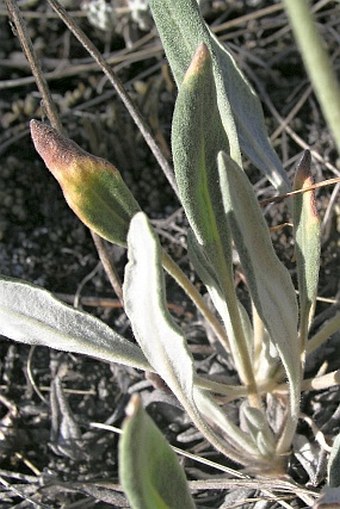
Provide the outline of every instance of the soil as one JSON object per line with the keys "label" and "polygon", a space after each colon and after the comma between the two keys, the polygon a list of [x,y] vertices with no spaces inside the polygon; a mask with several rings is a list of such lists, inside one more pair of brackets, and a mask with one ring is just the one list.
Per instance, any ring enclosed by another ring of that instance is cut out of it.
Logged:
{"label": "soil", "polygon": [[[94,422],[121,427],[130,395],[139,391],[144,405],[171,444],[233,468],[238,467],[216,453],[195,429],[174,400],[138,371],[44,348],[32,348],[0,338],[0,507],[103,508],[130,507],[118,485],[117,434],[95,427]],[[26,280],[48,289],[63,300],[98,316],[121,334],[131,337],[128,321],[100,263],[90,234],[67,206],[59,186],[34,150],[28,129],[30,118],[44,119],[45,115],[39,94],[22,51],[9,23],[4,4],[0,3],[0,270],[2,274]],[[117,166],[142,207],[154,221],[163,242],[177,261],[190,272],[191,279],[196,280],[187,261],[185,246],[186,221],[167,181],[115,93],[86,53],[44,1],[21,2],[22,12],[68,136],[93,153],[106,158]],[[204,3],[206,20],[216,28],[228,25],[217,32],[228,44],[240,66],[262,99],[268,130],[274,146],[291,178],[305,143],[313,152],[313,171],[317,182],[339,176],[340,160],[304,70],[284,13],[277,2],[262,0],[213,0]],[[112,0],[111,5],[120,13],[113,24],[111,11],[105,21],[108,29],[99,28],[86,16],[85,1],[67,0],[66,7],[77,14],[77,21],[98,48],[109,57],[122,55],[117,72],[150,125],[164,153],[170,158],[170,128],[176,90],[148,14],[137,20],[121,9],[126,3]],[[315,330],[335,312],[339,281],[339,207],[335,188],[330,186],[317,191],[317,206],[323,221],[323,240]],[[305,445],[307,460],[293,455],[288,472],[295,481],[317,495],[325,484],[327,455],[315,440],[308,420],[301,419],[295,445],[297,452]],[[295,493],[283,496],[279,489],[265,494],[252,487],[230,489],[201,489],[194,492],[197,508],[253,507],[272,508],[281,506],[270,495],[279,493],[290,507],[307,507]],[[203,362],[203,351],[211,352],[203,322],[175,285],[169,281],[168,300],[176,320],[184,328],[196,350],[201,369],[208,373],[227,369],[217,354]],[[301,409],[323,432],[329,444],[339,431],[340,389],[336,386],[322,391],[304,393]],[[340,9],[337,1],[319,1],[315,3],[318,25],[334,58],[334,67],[339,69],[338,34],[340,30]],[[289,229],[285,228],[272,235],[278,254],[294,275],[293,246]],[[189,480],[214,479],[219,472],[186,458],[183,462]],[[322,351],[322,360],[332,369],[338,369],[339,336],[335,336]],[[245,168],[261,199],[274,192],[254,168],[245,160]],[[266,219],[272,227],[288,220],[285,204],[265,208]],[[108,246],[122,279],[126,257],[124,249]],[[150,57],[133,58],[132,51],[146,36]],[[321,366],[320,355],[307,365],[307,376],[314,375]],[[240,282],[240,298],[246,292]]]}

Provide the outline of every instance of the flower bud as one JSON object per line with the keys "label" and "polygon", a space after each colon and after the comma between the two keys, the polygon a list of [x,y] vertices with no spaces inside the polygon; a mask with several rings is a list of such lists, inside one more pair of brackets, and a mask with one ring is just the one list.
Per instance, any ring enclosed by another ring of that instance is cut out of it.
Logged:
{"label": "flower bud", "polygon": [[65,137],[48,125],[33,119],[30,123],[31,134],[35,148],[44,161],[47,167],[58,181],[68,204],[81,221],[100,236],[109,241],[121,245],[126,245],[126,238],[130,221],[134,214],[141,209],[126,185],[116,167],[104,159],[92,155],[80,148],[76,143]]}

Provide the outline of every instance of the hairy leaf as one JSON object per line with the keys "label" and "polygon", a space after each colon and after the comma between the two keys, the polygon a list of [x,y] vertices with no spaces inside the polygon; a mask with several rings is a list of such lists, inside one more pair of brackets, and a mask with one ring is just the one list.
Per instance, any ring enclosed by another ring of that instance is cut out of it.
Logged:
{"label": "hairy leaf", "polygon": [[119,335],[98,319],[89,314],[75,309],[59,301],[49,292],[30,283],[8,277],[0,276],[0,334],[19,342],[34,345],[42,345],[59,350],[87,355],[105,361],[118,363],[144,370],[151,369],[140,348]]}
{"label": "hairy leaf", "polygon": [[[128,253],[129,261],[125,269],[124,288],[124,296],[125,308],[130,320],[134,334],[146,357],[150,363],[171,389],[185,409],[197,427],[214,446],[226,455],[241,463],[248,463],[250,457],[257,458],[256,450],[251,439],[231,422],[227,417],[205,392],[194,385],[194,369],[192,357],[188,349],[184,335],[172,318],[167,309],[165,298],[164,278],[161,265],[160,243],[143,213],[137,213],[132,220],[128,236]],[[200,407],[208,420],[212,419],[218,425],[217,419],[223,423],[223,432],[228,441],[219,437],[207,420],[203,419],[200,411]]]}
{"label": "hairy leaf", "polygon": [[209,261],[210,270],[215,272],[218,280],[224,279],[226,271],[231,272],[231,244],[220,191],[217,185],[218,175],[216,155],[220,149],[229,150],[228,140],[222,128],[220,116],[217,106],[215,88],[209,52],[205,45],[200,45],[197,50],[181,85],[175,107],[172,126],[172,146],[175,174],[181,200],[190,224],[202,251]]}
{"label": "hairy leaf", "polygon": [[[294,196],[293,201],[293,217],[295,241],[295,254],[296,258],[299,290],[300,322],[301,350],[303,350],[306,345],[309,327],[314,310],[316,299],[318,279],[320,264],[320,221],[315,202],[315,191],[308,191]],[[298,165],[294,182],[294,190],[309,188],[313,183],[310,170],[311,160],[311,156],[309,151],[305,151]]]}
{"label": "hairy leaf", "polygon": [[211,53],[213,62],[213,70],[217,92],[217,99],[223,125],[229,139],[232,158],[241,165],[240,144],[242,149],[257,167],[261,169],[274,186],[282,192],[290,188],[287,177],[277,156],[268,141],[262,109],[258,98],[241,72],[227,48],[220,43],[204,22],[199,10],[196,0],[150,0],[151,10],[167,56],[178,86],[182,83],[185,73],[199,44],[205,43]]}
{"label": "hairy leaf", "polygon": [[127,409],[127,417],[123,424],[122,433],[119,442],[119,477],[125,492],[133,509],[194,509],[195,506],[189,491],[184,472],[179,463],[176,455],[162,434],[152,420],[144,410],[138,396],[134,394],[129,403]]}
{"label": "hairy leaf", "polygon": [[297,306],[294,288],[287,270],[278,259],[274,251],[267,226],[255,197],[253,189],[246,175],[232,159],[224,153],[219,153],[219,161],[220,181],[225,209],[234,240],[247,281],[254,304],[270,335],[271,339],[279,352],[290,383],[291,397],[291,425],[290,436],[285,437],[284,447],[289,446],[298,417],[301,377],[300,366],[300,353],[297,338]]}
{"label": "hairy leaf", "polygon": [[[224,211],[221,192],[217,184],[219,179],[216,156],[221,147],[229,148],[228,141],[222,126],[219,111],[217,105],[211,58],[206,46],[202,43],[198,48],[180,86],[173,117],[172,144],[175,173],[181,200],[197,242],[192,242],[192,261],[205,279],[203,280],[215,301],[218,295],[223,303],[223,318],[229,339],[231,351],[241,379],[247,385],[251,385],[251,365],[234,288],[232,269],[231,244],[228,225]],[[211,285],[213,279],[215,285]]]}

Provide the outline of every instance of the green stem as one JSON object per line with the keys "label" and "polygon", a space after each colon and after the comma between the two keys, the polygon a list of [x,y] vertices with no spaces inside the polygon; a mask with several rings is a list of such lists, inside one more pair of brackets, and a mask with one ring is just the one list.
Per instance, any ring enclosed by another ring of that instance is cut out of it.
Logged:
{"label": "green stem", "polygon": [[221,244],[219,242],[216,246],[216,250],[218,254],[216,257],[218,267],[219,281],[224,297],[228,312],[224,314],[223,318],[227,332],[229,331],[229,336],[230,348],[238,374],[243,384],[247,387],[249,404],[254,407],[261,409],[261,401],[258,393],[254,370],[254,366],[250,356],[242,324],[239,307],[235,291],[232,274],[227,265]]}
{"label": "green stem", "polygon": [[333,334],[339,330],[340,330],[340,312],[339,312],[325,323],[317,333],[308,341],[307,346],[307,355],[311,353],[315,350]]}
{"label": "green stem", "polygon": [[162,251],[162,263],[165,270],[169,273],[195,304],[201,313],[210,325],[223,347],[228,351],[229,349],[229,343],[227,335],[223,327],[215,315],[208,307],[201,295],[195,287],[180,268],[165,251]]}
{"label": "green stem", "polygon": [[[247,348],[236,299],[230,298],[228,301],[228,309],[234,335],[234,342],[238,341],[238,345],[233,345],[232,354],[241,366],[237,366],[242,370],[242,382],[246,385],[248,393],[247,395],[250,403],[253,407],[261,408],[260,398],[259,398],[252,366]],[[206,304],[198,291],[179,267],[166,252],[162,249],[162,264],[164,268],[175,280],[195,304],[207,321],[215,333],[219,341],[226,351],[229,351],[232,346],[224,329],[219,321]],[[227,295],[231,296],[234,292],[234,288],[230,288],[231,282],[226,283],[228,290]]]}
{"label": "green stem", "polygon": [[220,396],[224,396],[228,401],[232,401],[238,399],[247,397],[247,388],[242,385],[230,385],[219,382],[214,381],[198,375],[195,375],[194,381],[196,386],[209,392],[216,394]]}
{"label": "green stem", "polygon": [[227,304],[230,323],[233,332],[232,337],[230,334],[230,344],[234,359],[237,363],[238,373],[243,383],[247,386],[248,394],[248,399],[251,406],[261,409],[261,404],[254,373],[254,367],[250,357],[244,332],[241,320],[240,313],[234,289],[233,281],[226,281],[224,286],[228,300]]}
{"label": "green stem", "polygon": [[[218,402],[225,404],[234,400],[247,397],[247,387],[240,385],[229,385],[202,377],[203,376],[195,375],[195,385],[200,388],[217,395],[218,395]],[[324,375],[302,380],[301,391],[317,391],[324,390],[331,387],[340,385],[340,368]],[[258,391],[262,395],[271,394],[276,395],[280,397],[285,396],[291,391],[288,383],[283,383],[279,384],[273,380],[267,380],[257,385]]]}
{"label": "green stem", "polygon": [[303,60],[327,123],[334,136],[339,152],[340,150],[340,89],[338,81],[327,52],[323,41],[315,25],[308,0],[284,0],[285,7],[288,15],[293,32],[302,55]]}

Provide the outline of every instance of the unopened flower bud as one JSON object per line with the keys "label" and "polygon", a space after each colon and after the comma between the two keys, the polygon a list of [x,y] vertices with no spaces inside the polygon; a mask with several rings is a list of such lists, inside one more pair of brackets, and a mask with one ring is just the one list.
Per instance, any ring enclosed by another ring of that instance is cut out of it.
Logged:
{"label": "unopened flower bud", "polygon": [[35,148],[44,161],[47,167],[58,181],[68,204],[81,221],[100,236],[113,243],[125,245],[130,221],[134,214],[141,209],[126,185],[116,167],[104,159],[92,155],[80,148],[76,143],[65,137],[48,125],[33,119],[30,123],[31,133]]}

